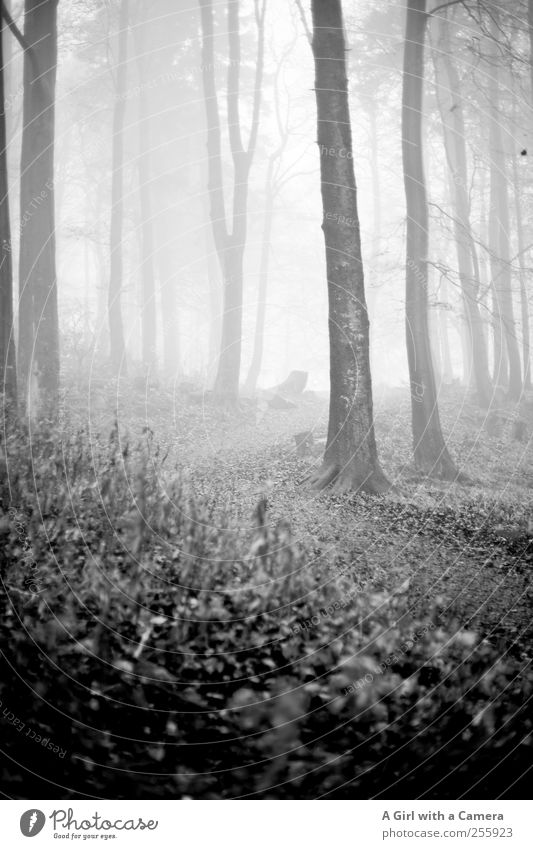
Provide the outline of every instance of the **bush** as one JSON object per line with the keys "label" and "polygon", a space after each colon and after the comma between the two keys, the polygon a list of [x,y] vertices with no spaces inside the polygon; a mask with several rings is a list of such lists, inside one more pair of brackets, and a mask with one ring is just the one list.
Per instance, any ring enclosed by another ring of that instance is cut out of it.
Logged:
{"label": "bush", "polygon": [[531,764],[531,716],[527,709],[533,680],[525,661],[499,653],[476,633],[465,630],[439,602],[423,616],[410,612],[407,585],[391,598],[384,591],[360,589],[351,564],[318,562],[304,548],[293,545],[287,525],[267,526],[265,501],[258,502],[253,535],[240,531],[210,498],[194,498],[183,479],[167,470],[149,432],[142,444],[131,447],[115,428],[107,440],[91,440],[84,431],[62,436],[51,430],[11,436],[5,448],[6,474],[2,492],[0,711],[3,793],[19,798],[226,798],[258,796],[262,798],[371,797],[495,798],[511,782],[505,772],[511,766],[516,781]]}

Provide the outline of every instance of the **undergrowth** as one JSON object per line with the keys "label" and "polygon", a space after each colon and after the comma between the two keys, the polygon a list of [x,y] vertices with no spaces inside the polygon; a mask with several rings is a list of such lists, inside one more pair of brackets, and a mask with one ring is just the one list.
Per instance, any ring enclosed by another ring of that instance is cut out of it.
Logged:
{"label": "undergrowth", "polygon": [[14,798],[332,798],[373,797],[493,798],[508,791],[514,798],[526,782],[532,754],[530,701],[533,682],[528,660],[492,644],[465,624],[437,597],[427,602],[423,615],[410,606],[408,581],[394,593],[378,583],[361,583],[356,554],[334,560],[294,542],[286,520],[270,523],[267,497],[258,499],[249,529],[240,528],[221,498],[198,494],[192,483],[156,444],[151,431],[133,444],[114,427],[108,438],[90,438],[83,429],[68,433],[50,429],[10,436],[4,447],[1,499],[0,720],[2,792]]}

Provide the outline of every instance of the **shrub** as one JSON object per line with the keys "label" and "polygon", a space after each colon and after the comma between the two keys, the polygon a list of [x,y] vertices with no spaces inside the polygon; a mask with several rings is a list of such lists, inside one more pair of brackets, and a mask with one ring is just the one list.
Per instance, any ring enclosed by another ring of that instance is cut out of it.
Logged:
{"label": "shrub", "polygon": [[515,779],[531,764],[531,717],[527,709],[533,681],[526,662],[500,653],[436,604],[423,617],[410,611],[407,585],[391,598],[385,592],[358,588],[349,567],[314,560],[305,549],[292,543],[287,524],[267,525],[265,501],[259,501],[252,535],[242,531],[207,497],[197,498],[177,472],[170,473],[149,432],[141,445],[129,445],[115,427],[108,439],[90,439],[84,431],[61,436],[51,430],[11,436],[5,447],[6,477],[2,492],[0,729],[2,741],[1,773],[4,793],[21,798],[77,798],[85,795],[109,798],[259,798],[371,797],[495,797],[509,782],[502,773],[512,760]]}

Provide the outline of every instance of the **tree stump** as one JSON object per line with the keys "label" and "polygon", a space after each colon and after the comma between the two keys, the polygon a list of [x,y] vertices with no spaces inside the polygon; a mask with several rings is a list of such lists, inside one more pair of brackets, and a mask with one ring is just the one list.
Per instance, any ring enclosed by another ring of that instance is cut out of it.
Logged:
{"label": "tree stump", "polygon": [[277,386],[274,391],[283,397],[290,397],[302,394],[306,386],[308,378],[308,372],[304,371],[291,371],[287,379]]}

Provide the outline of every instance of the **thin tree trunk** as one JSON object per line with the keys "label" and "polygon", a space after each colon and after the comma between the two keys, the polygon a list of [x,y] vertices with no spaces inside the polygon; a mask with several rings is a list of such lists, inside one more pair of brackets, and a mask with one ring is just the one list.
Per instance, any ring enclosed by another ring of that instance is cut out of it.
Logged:
{"label": "thin tree trunk", "polygon": [[438,18],[438,45],[433,50],[437,96],[443,129],[446,155],[450,177],[451,196],[453,205],[455,240],[464,308],[465,325],[465,375],[467,386],[474,377],[478,403],[485,408],[489,406],[492,392],[487,353],[478,301],[480,285],[476,249],[470,221],[470,204],[468,190],[468,175],[463,108],[460,80],[452,56],[449,22],[444,18]]}
{"label": "thin tree trunk", "polygon": [[280,142],[276,150],[270,155],[267,170],[264,195],[266,200],[263,225],[263,236],[260,261],[258,296],[256,312],[256,319],[252,359],[245,385],[245,392],[250,395],[254,395],[261,370],[264,350],[264,335],[266,319],[266,302],[271,245],[270,246],[274,215],[274,205],[277,194],[283,182],[276,171],[276,166],[280,163],[289,138],[288,122],[282,123],[279,96],[279,77],[283,66],[283,62],[294,45],[294,41],[279,60],[277,66],[274,81],[274,92],[275,110],[280,138]]}
{"label": "thin tree trunk", "polygon": [[154,257],[154,239],[153,230],[150,155],[150,120],[146,82],[148,78],[145,39],[146,18],[144,15],[135,28],[136,55],[139,78],[139,147],[138,170],[141,226],[141,311],[142,361],[147,372],[154,372],[157,366],[156,355],[156,311]]}
{"label": "thin tree trunk", "polygon": [[381,492],[390,487],[379,465],[374,433],[372,391],[369,355],[369,324],[365,295],[347,85],[346,48],[341,4],[340,0],[312,0],[313,34],[312,46],[315,64],[315,85],[323,210],[323,229],[325,241],[329,310],[330,368],[330,397],[328,433],[323,467],[312,480],[318,488],[333,483],[337,490],[351,489]]}
{"label": "thin tree trunk", "polygon": [[521,202],[521,188],[516,156],[513,156],[513,175],[515,210],[518,254],[521,312],[522,344],[522,357],[524,381],[524,389],[531,389],[530,346],[530,324],[527,285],[527,272],[525,260],[526,249],[524,235]]}
{"label": "thin tree trunk", "polygon": [[211,225],[223,280],[223,310],[220,355],[213,393],[217,399],[234,403],[238,400],[241,359],[242,335],[243,263],[247,232],[248,194],[249,174],[255,151],[258,131],[264,57],[265,1],[254,0],[258,37],[258,46],[251,128],[248,146],[244,147],[242,140],[239,107],[240,47],[239,0],[228,0],[227,9],[229,56],[227,87],[228,132],[234,170],[231,233],[227,225],[222,170],[221,143],[221,128],[215,77],[213,10],[212,0],[199,0],[202,26],[202,75],[207,125],[208,181]]}
{"label": "thin tree trunk", "polygon": [[121,0],[118,25],[118,58],[116,68],[116,85],[113,118],[112,157],[111,213],[110,232],[110,274],[108,294],[108,312],[111,368],[116,376],[127,373],[127,369],[122,310],[123,268],[123,219],[124,215],[123,186],[123,132],[126,103],[128,21],[128,0]]}
{"label": "thin tree trunk", "polygon": [[54,166],[55,91],[57,56],[57,0],[26,0],[24,36],[29,47],[24,54],[24,88],[20,202],[21,228],[19,270],[19,374],[23,399],[29,416],[54,416],[57,410],[59,386],[59,345],[57,289],[55,253]]}
{"label": "thin tree trunk", "polygon": [[269,158],[265,190],[266,202],[263,229],[263,237],[261,249],[257,308],[253,351],[251,363],[245,384],[245,394],[254,395],[261,370],[264,345],[264,336],[266,317],[266,297],[268,280],[274,205],[274,191],[272,183],[274,166],[276,159],[274,155]]}
{"label": "thin tree trunk", "polygon": [[529,45],[529,61],[530,83],[530,103],[533,104],[533,0],[528,0],[528,23]]}
{"label": "thin tree trunk", "polygon": [[17,388],[13,313],[13,285],[12,252],[8,184],[6,117],[6,102],[4,84],[4,26],[0,22],[0,217],[0,237],[2,249],[0,261],[0,365],[1,373],[0,393],[11,408],[16,412],[17,398]]}
{"label": "thin tree trunk", "polygon": [[209,385],[214,384],[214,380],[218,371],[218,362],[220,353],[221,341],[221,296],[219,276],[219,266],[216,255],[213,251],[213,247],[212,238],[206,239],[206,260],[209,294],[210,311],[208,360],[209,364]]}
{"label": "thin tree trunk", "polygon": [[159,245],[157,254],[162,321],[163,351],[163,365],[167,377],[174,378],[178,374],[180,366],[180,340],[176,302],[177,287],[176,280],[176,268],[173,259],[171,245]]}
{"label": "thin tree trunk", "polygon": [[499,350],[505,343],[508,366],[508,399],[515,401],[519,399],[522,389],[520,357],[513,312],[510,246],[510,227],[506,164],[501,128],[500,90],[498,62],[498,54],[495,45],[498,38],[498,11],[494,8],[492,16],[492,34],[491,51],[492,61],[489,75],[490,131],[489,135],[491,179],[491,195],[490,210],[492,243],[491,244],[491,265],[496,325],[500,325],[495,334],[496,363],[495,382],[500,385],[504,385],[504,368],[505,360]]}
{"label": "thin tree trunk", "polygon": [[447,307],[439,309],[439,324],[441,345],[442,371],[442,376],[444,384],[451,384],[454,378],[450,352],[448,315],[449,295],[447,278],[443,277],[441,284],[442,301]]}
{"label": "thin tree trunk", "polygon": [[424,68],[424,45],[427,19],[426,0],[408,0],[404,56],[402,109],[402,144],[404,179],[407,210],[406,309],[406,340],[411,389],[411,397],[414,456],[416,465],[427,473],[450,479],[456,478],[457,470],[448,452],[442,433],[438,408],[428,329],[428,278],[427,265],[429,220],[423,160],[422,124]]}
{"label": "thin tree trunk", "polygon": [[430,309],[428,318],[431,348],[432,361],[433,363],[436,383],[439,388],[443,381],[442,367],[438,314],[438,309],[433,308]]}
{"label": "thin tree trunk", "polygon": [[[381,253],[382,231],[381,186],[379,163],[379,135],[377,130],[376,107],[374,100],[370,99],[366,103],[367,112],[369,116],[371,137],[370,152],[370,163],[372,186],[373,212],[373,251],[370,284],[367,288],[367,302],[370,319],[377,314],[377,308],[379,273],[379,265]],[[373,354],[372,333],[370,339],[370,357],[371,369],[373,372]]]}
{"label": "thin tree trunk", "polygon": [[481,289],[479,299],[480,314],[482,319],[482,325],[487,351],[487,356],[490,363],[490,335],[489,330],[491,325],[489,301],[490,281],[489,263],[487,257],[487,246],[489,242],[488,231],[489,231],[487,215],[486,188],[487,176],[484,168],[481,173],[481,177],[479,189],[480,201],[480,221],[481,245],[479,255],[479,277]]}

